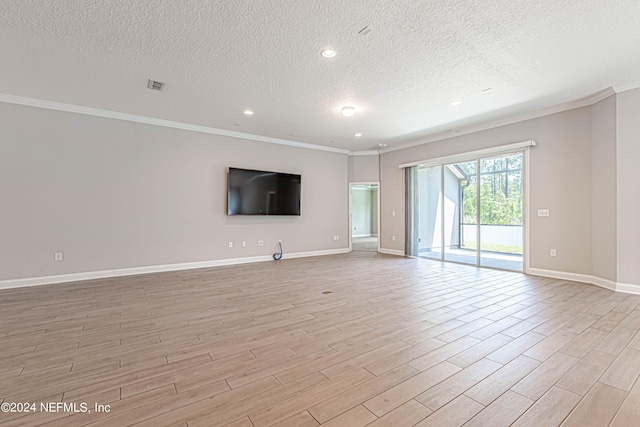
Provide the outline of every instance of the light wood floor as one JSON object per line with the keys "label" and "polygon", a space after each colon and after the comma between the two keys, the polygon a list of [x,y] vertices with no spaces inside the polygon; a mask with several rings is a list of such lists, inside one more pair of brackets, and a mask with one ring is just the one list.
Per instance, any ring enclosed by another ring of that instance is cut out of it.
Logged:
{"label": "light wood floor", "polygon": [[199,426],[265,427],[270,426],[458,426],[637,426],[640,419],[640,297],[614,293],[594,286],[487,269],[361,252],[352,254],[101,280],[0,291],[0,398],[5,402],[65,402],[110,405],[110,413],[0,413],[0,425],[7,426]]}

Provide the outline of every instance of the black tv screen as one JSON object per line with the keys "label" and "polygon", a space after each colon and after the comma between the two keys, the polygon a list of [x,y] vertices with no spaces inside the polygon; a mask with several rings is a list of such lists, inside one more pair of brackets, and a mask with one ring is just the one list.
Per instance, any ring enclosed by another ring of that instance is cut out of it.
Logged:
{"label": "black tv screen", "polygon": [[229,168],[227,181],[228,185],[227,199],[228,215],[300,215],[301,185],[301,175],[234,168]]}

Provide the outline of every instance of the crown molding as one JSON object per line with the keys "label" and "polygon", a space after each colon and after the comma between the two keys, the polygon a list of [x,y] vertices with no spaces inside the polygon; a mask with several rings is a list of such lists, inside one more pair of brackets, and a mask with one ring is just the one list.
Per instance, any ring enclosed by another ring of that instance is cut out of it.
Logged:
{"label": "crown molding", "polygon": [[379,155],[379,151],[373,150],[370,150],[366,151],[351,151],[347,154],[350,156],[370,156]]}
{"label": "crown molding", "polygon": [[640,80],[622,85],[618,85],[613,87],[616,93],[619,93],[635,89],[640,88]]}
{"label": "crown molding", "polygon": [[270,137],[191,124],[137,115],[81,106],[12,95],[4,94],[0,94],[0,102],[73,113],[133,122],[190,131],[268,143],[315,150],[344,154],[349,154],[349,150],[306,143]]}
{"label": "crown molding", "polygon": [[387,148],[386,151],[395,151],[444,140],[499,127],[521,122],[574,109],[592,105],[618,92],[610,87],[586,97],[529,113],[518,115],[508,118],[470,126],[452,134],[446,136],[441,134],[428,137],[411,142]]}

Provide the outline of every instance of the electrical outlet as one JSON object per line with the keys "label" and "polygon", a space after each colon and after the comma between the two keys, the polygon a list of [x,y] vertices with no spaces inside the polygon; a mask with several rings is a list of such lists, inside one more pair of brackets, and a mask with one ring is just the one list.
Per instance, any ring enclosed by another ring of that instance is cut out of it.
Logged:
{"label": "electrical outlet", "polygon": [[246,247],[247,245],[246,241],[242,241],[242,247]]}
{"label": "electrical outlet", "polygon": [[340,240],[340,236],[338,235],[336,235],[336,240]]}
{"label": "electrical outlet", "polygon": [[392,216],[396,216],[396,211],[394,211],[396,210],[392,211]]}
{"label": "electrical outlet", "polygon": [[63,253],[61,252],[57,252],[55,253],[54,254],[54,260],[57,261],[63,261]]}
{"label": "electrical outlet", "polygon": [[550,249],[550,256],[552,257],[556,257],[556,249]]}
{"label": "electrical outlet", "polygon": [[537,211],[539,217],[548,217],[550,214],[549,209],[539,209],[538,212]]}
{"label": "electrical outlet", "polygon": [[233,242],[229,241],[228,243],[228,247],[231,248],[233,248]]}
{"label": "electrical outlet", "polygon": [[396,237],[394,234],[392,237],[392,241],[396,241]]}
{"label": "electrical outlet", "polygon": [[262,240],[258,240],[258,246],[264,246],[264,241]]}

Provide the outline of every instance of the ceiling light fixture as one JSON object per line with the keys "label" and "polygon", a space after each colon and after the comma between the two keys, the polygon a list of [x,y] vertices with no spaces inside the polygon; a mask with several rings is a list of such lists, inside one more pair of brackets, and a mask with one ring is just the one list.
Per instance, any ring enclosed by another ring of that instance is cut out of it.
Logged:
{"label": "ceiling light fixture", "polygon": [[362,135],[362,133],[355,133],[354,136],[357,137],[361,137]]}
{"label": "ceiling light fixture", "polygon": [[246,109],[243,112],[243,114],[248,115],[252,115],[255,113],[252,110]]}
{"label": "ceiling light fixture", "polygon": [[448,103],[452,106],[457,106],[462,104],[462,101],[457,99],[455,100],[453,100]]}
{"label": "ceiling light fixture", "polygon": [[351,106],[346,106],[341,109],[341,115],[344,117],[349,118],[354,116],[356,112],[355,107]]}
{"label": "ceiling light fixture", "polygon": [[326,58],[331,58],[335,57],[337,52],[333,49],[328,48],[321,51],[321,55]]}

